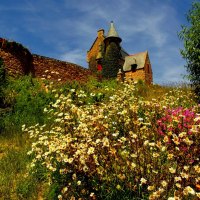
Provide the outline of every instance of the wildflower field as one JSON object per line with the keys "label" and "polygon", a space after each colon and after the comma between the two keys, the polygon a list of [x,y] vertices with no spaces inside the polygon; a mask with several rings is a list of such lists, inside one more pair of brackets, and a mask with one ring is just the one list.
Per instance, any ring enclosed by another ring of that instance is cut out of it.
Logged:
{"label": "wildflower field", "polygon": [[[147,86],[140,82],[136,84],[132,83],[118,83],[114,81],[107,81],[100,83],[94,81],[88,84],[80,86],[75,84],[59,87],[49,83],[47,87],[49,97],[45,104],[41,104],[44,120],[32,125],[23,123],[21,135],[27,137],[28,147],[26,153],[28,159],[26,169],[27,177],[31,177],[40,182],[39,187],[43,187],[42,199],[77,200],[89,199],[93,200],[100,199],[128,199],[138,199],[189,200],[195,200],[200,198],[200,166],[199,162],[200,148],[200,107],[195,100],[195,96],[189,87],[175,87]],[[38,199],[37,195],[25,196],[18,191],[18,199]],[[36,191],[41,191],[38,187]]]}

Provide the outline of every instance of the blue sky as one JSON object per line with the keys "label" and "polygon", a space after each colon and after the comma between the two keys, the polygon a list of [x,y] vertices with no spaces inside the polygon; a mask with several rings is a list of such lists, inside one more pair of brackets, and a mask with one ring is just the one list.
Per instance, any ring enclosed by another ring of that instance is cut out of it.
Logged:
{"label": "blue sky", "polygon": [[130,54],[148,50],[153,70],[154,83],[167,83],[183,81],[183,74],[187,74],[184,67],[185,63],[180,54],[179,49],[183,47],[183,42],[179,40],[177,34],[181,29],[181,25],[187,24],[186,15],[192,4],[192,0],[98,0],[1,0],[0,9],[0,37],[1,37],[21,43],[25,46],[33,53],[42,55],[71,62],[87,67],[86,54],[96,37],[98,30],[102,28],[107,32],[111,21],[113,20],[119,35],[122,39],[122,47]]}

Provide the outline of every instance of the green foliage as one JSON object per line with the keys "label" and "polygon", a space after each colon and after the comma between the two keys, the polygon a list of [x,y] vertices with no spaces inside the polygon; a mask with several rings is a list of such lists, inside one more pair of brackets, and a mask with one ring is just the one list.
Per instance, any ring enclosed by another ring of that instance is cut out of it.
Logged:
{"label": "green foliage", "polygon": [[89,63],[89,69],[94,73],[98,72],[97,71],[97,65],[96,58],[94,57],[92,57]]}
{"label": "green foliage", "polygon": [[[37,123],[44,123],[46,119],[43,110],[47,103],[48,104],[52,99],[52,94],[51,92],[47,93],[42,87],[41,83],[34,79],[30,76],[25,76],[16,80],[12,79],[10,79],[9,83],[5,92],[6,98],[5,96],[5,100],[6,104],[10,105],[10,111],[8,111],[2,120],[3,125],[2,125],[4,129],[8,132],[18,131],[22,128],[20,127],[24,124],[28,124],[31,125]],[[13,130],[13,125],[15,128],[15,130]]]}
{"label": "green foliage", "polygon": [[180,39],[184,41],[184,49],[181,50],[181,54],[186,61],[187,63],[186,67],[190,75],[189,78],[193,85],[194,85],[195,89],[196,92],[199,97],[199,101],[200,99],[200,39],[199,35],[200,31],[200,2],[196,2],[192,4],[192,9],[188,11],[187,18],[189,25],[187,26],[182,26],[182,30],[179,34]]}
{"label": "green foliage", "polygon": [[[1,134],[0,137],[0,199],[11,200],[9,199],[16,200],[23,200],[28,199],[32,200],[37,199],[39,192],[44,192],[47,186],[42,182],[47,180],[47,176],[46,172],[44,168],[38,165],[37,167],[37,171],[31,174],[30,167],[30,162],[32,159],[31,155],[27,155],[27,151],[29,150],[30,146],[30,140],[26,134],[21,135],[19,134],[9,135],[5,135]],[[15,127],[12,128],[15,129]]]}
{"label": "green foliage", "polygon": [[120,50],[118,46],[115,42],[111,42],[108,46],[106,50],[106,52],[103,61],[103,67],[102,74],[104,78],[116,78],[117,76],[118,71],[120,67],[119,65],[120,55]]}
{"label": "green foliage", "polygon": [[4,91],[6,84],[7,80],[6,82],[6,73],[2,58],[0,58],[0,108],[4,106]]}
{"label": "green foliage", "polygon": [[18,181],[16,189],[16,191],[18,199],[22,200],[29,199],[37,199],[33,197],[36,196],[36,186],[37,184],[35,179],[33,178],[35,177],[30,176],[28,177],[27,177],[23,179]]}
{"label": "green foliage", "polygon": [[[26,156],[26,149],[21,150],[17,150],[17,149],[12,148],[10,149],[3,149],[4,155],[0,160],[0,199],[4,197],[6,199],[13,199],[14,197],[12,196],[15,190],[15,185],[22,192],[21,190],[23,190],[23,196],[26,189],[27,191],[25,192],[31,194],[31,192],[27,190],[24,186],[28,187],[33,189],[33,186],[30,187],[26,185],[26,183],[33,184],[34,184],[34,182],[30,180],[23,184],[23,189],[22,189],[21,185],[24,180],[22,177],[17,177],[21,175],[26,169],[27,162],[31,160]],[[14,180],[17,180],[17,183],[14,182]],[[20,178],[20,182],[19,180],[18,178]],[[23,198],[25,199],[27,199],[28,198]],[[22,198],[18,198],[21,199],[23,199]]]}

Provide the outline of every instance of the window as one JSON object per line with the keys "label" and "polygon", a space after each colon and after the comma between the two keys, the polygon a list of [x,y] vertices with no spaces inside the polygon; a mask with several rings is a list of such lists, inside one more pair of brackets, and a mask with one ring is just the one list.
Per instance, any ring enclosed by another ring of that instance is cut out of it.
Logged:
{"label": "window", "polygon": [[134,72],[135,72],[137,68],[137,64],[132,64],[131,67],[131,71]]}

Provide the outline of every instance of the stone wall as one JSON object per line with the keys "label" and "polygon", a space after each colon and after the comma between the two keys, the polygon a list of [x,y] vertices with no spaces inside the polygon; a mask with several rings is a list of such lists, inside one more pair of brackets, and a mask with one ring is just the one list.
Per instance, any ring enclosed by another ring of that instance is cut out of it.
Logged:
{"label": "stone wall", "polygon": [[128,79],[132,79],[132,80],[136,81],[140,79],[141,80],[145,80],[145,73],[144,69],[141,69],[136,71],[132,72],[134,71],[125,72],[125,77],[128,81]]}
{"label": "stone wall", "polygon": [[47,77],[50,79],[54,80],[69,81],[74,81],[72,80],[81,81],[85,81],[91,73],[89,70],[72,63],[61,61],[55,59],[49,58],[42,56],[37,55],[33,55],[33,59],[34,73],[35,77],[44,78],[42,77]]}
{"label": "stone wall", "polygon": [[125,72],[125,78],[128,79],[126,80],[131,79],[135,81],[142,80],[146,82],[144,83],[151,84],[152,84],[152,74],[148,73],[144,70],[144,68],[137,70],[133,72],[134,71]]}
{"label": "stone wall", "polygon": [[10,75],[15,77],[21,75],[31,74],[35,77],[41,78],[49,76],[48,77],[48,79],[54,80],[69,81],[77,80],[78,81],[85,81],[91,75],[92,75],[90,71],[78,65],[72,63],[61,61],[55,59],[37,55],[33,54],[30,53],[29,50],[24,47],[20,44],[15,42],[11,42],[4,39],[0,38],[0,56],[3,60],[6,70],[6,72]]}
{"label": "stone wall", "polygon": [[24,75],[29,73],[32,72],[33,68],[32,63],[32,56],[28,49],[27,49],[20,44],[15,42],[8,42],[7,40],[0,38],[0,56],[3,60],[6,70],[9,75],[15,76]]}
{"label": "stone wall", "polygon": [[92,70],[96,69],[96,64],[97,66],[96,59],[97,55],[100,49],[99,49],[101,44],[102,44],[105,38],[104,34],[104,30],[102,29],[100,29],[97,33],[97,37],[93,44],[92,45],[90,49],[87,53],[87,62],[88,62],[90,67]]}
{"label": "stone wall", "polygon": [[139,70],[138,70],[134,72],[133,71],[125,72],[125,78],[127,79],[140,80],[138,79],[144,80],[145,76],[144,71],[143,69]]}

